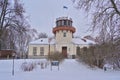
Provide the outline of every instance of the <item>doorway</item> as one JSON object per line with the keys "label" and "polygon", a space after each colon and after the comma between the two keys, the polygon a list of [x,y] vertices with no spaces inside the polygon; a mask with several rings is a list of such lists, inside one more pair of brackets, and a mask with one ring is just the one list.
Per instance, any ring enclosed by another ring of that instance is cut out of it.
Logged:
{"label": "doorway", "polygon": [[62,54],[65,55],[63,56],[67,58],[67,47],[62,47]]}

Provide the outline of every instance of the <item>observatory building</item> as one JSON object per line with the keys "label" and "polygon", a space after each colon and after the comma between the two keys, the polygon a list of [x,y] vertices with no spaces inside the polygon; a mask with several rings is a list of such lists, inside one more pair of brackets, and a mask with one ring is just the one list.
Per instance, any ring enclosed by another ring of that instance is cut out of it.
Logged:
{"label": "observatory building", "polygon": [[64,17],[60,17],[56,19],[56,25],[52,30],[52,31],[54,35],[54,37],[45,38],[41,38],[37,40],[30,42],[29,45],[28,57],[31,58],[36,58],[45,57],[51,53],[49,52],[53,52],[58,51],[62,53],[66,58],[73,58],[71,57],[76,56],[79,51],[77,51],[81,49],[79,48],[88,47],[91,45],[89,44],[94,44],[94,42],[92,41],[83,39],[79,37],[76,37],[76,38],[73,36],[76,31],[76,28],[71,24],[73,23],[72,18]]}

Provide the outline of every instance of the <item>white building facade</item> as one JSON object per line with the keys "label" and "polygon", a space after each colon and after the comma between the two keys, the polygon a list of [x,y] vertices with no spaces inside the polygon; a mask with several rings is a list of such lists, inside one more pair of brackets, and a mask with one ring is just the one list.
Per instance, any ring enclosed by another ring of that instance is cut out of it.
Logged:
{"label": "white building facade", "polygon": [[75,27],[72,26],[73,21],[72,20],[71,18],[65,17],[59,17],[61,18],[57,18],[56,21],[56,25],[53,29],[53,31],[54,37],[48,38],[42,38],[35,41],[30,42],[29,46],[28,57],[31,58],[38,58],[45,57],[51,53],[49,52],[53,52],[58,51],[62,53],[67,58],[72,58],[72,56],[76,56],[77,54],[77,50],[78,50],[77,48],[89,47],[90,44],[96,44],[93,41],[87,40],[84,39],[84,40],[80,38],[74,38],[73,35],[74,34],[76,30]]}

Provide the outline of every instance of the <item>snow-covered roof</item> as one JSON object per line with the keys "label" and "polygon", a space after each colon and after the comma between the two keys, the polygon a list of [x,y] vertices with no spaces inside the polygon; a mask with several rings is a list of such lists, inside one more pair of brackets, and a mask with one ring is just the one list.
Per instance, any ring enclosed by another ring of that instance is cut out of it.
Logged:
{"label": "snow-covered roof", "polygon": [[72,41],[74,44],[81,44],[85,45],[96,44],[94,41],[86,39],[77,38],[73,38]]}
{"label": "snow-covered roof", "polygon": [[[35,45],[48,45],[50,40],[50,44],[55,44],[55,39],[53,38],[41,38],[39,39],[31,42],[28,44]],[[91,40],[78,38],[73,38],[72,41],[73,44],[82,45],[86,45],[95,44],[95,42]]]}
{"label": "snow-covered roof", "polygon": [[55,39],[45,38],[40,38],[40,39],[30,42],[29,44],[37,45],[42,44],[40,45],[45,44],[43,45],[48,44],[49,44],[49,40],[50,42],[50,44],[55,44]]}

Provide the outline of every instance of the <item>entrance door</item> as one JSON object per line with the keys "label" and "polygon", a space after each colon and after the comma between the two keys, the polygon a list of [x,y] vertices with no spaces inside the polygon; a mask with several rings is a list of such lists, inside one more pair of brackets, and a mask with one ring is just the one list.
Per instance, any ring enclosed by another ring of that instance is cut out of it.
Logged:
{"label": "entrance door", "polygon": [[65,55],[63,56],[67,58],[67,47],[62,47],[62,54]]}

